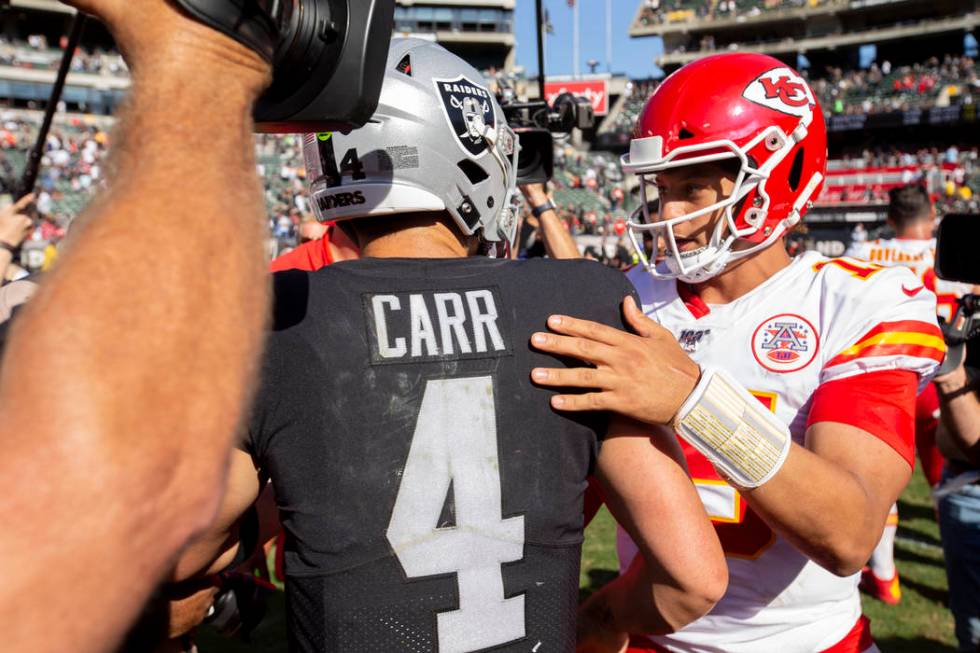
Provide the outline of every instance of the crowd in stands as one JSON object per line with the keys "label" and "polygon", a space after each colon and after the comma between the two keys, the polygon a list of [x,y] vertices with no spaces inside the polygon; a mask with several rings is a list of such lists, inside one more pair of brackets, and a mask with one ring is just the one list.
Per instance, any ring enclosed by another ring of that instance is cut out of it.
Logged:
{"label": "crowd in stands", "polygon": [[[874,63],[866,70],[845,70],[834,67],[827,68],[822,75],[804,70],[826,116],[860,114],[869,114],[965,104],[975,104],[980,96],[980,64],[969,56],[947,55],[941,59],[933,57],[923,63],[905,66],[893,66],[890,62]],[[658,80],[638,80],[627,83],[624,103],[620,111],[610,116],[600,128],[600,132],[615,132],[625,135],[630,133],[646,101],[659,84]]]}
{"label": "crowd in stands", "polygon": [[708,2],[701,0],[643,0],[643,4],[636,20],[637,25],[643,27],[654,25],[733,18],[740,17],[752,17],[768,12],[833,4],[841,5],[846,4],[848,0],[712,0]]}
{"label": "crowd in stands", "polygon": [[[819,203],[883,203],[892,185],[923,181],[937,200],[940,212],[980,211],[980,149],[973,143],[963,147],[933,148],[896,148],[856,151],[829,163],[828,180]],[[633,263],[625,237],[625,220],[639,204],[635,186],[623,176],[617,156],[609,153],[583,151],[566,144],[556,146],[553,194],[560,216],[574,235],[589,242],[593,256],[617,267]],[[80,212],[103,179],[110,138],[108,122],[89,118],[59,118],[47,141],[37,188],[38,223],[27,242],[41,248],[62,238],[72,218]],[[296,244],[312,213],[306,194],[301,135],[256,135],[256,162],[264,183],[269,220],[270,242],[275,241],[272,254]],[[36,114],[0,113],[0,193],[14,194],[38,128]],[[633,121],[656,82],[637,83],[623,113]]]}
{"label": "crowd in stands", "polygon": [[605,121],[601,127],[601,131],[614,131],[624,133],[631,132],[647,100],[656,89],[659,84],[659,80],[636,80],[627,83],[625,91],[625,101],[620,111]]}
{"label": "crowd in stands", "polygon": [[[25,41],[12,41],[0,36],[0,65],[31,69],[50,70],[58,69],[67,37],[63,37],[57,47],[51,47],[44,35],[32,35]],[[114,51],[89,50],[79,46],[71,63],[71,72],[106,75],[128,75],[128,69],[121,55]]]}
{"label": "crowd in stands", "polygon": [[892,66],[891,62],[874,63],[866,70],[845,70],[830,66],[822,76],[811,73],[811,84],[826,114],[869,114],[955,104],[973,104],[980,89],[980,68],[972,57],[947,55],[941,59],[933,57],[925,62],[903,66]]}
{"label": "crowd in stands", "polygon": [[901,148],[894,147],[862,150],[828,162],[828,177],[818,203],[828,204],[841,203],[887,203],[889,188],[910,183],[922,183],[936,200],[938,213],[980,212],[980,149],[974,143],[962,148],[952,145],[942,149],[936,147],[922,148]]}

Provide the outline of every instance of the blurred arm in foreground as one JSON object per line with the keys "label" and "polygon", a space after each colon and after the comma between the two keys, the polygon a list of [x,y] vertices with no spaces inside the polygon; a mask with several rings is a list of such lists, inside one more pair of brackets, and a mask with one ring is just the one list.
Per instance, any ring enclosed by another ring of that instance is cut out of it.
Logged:
{"label": "blurred arm in foreground", "polygon": [[5,452],[0,465],[0,520],[5,526],[0,548],[5,584],[0,596],[0,615],[9,651],[111,651],[185,543],[209,522],[217,508],[232,439],[248,394],[259,351],[268,291],[262,250],[263,204],[253,159],[251,106],[270,78],[269,66],[251,50],[184,16],[165,0],[72,0],[69,4],[99,17],[108,25],[131,68],[134,83],[124,116],[120,120],[109,187],[78,220],[62,259],[15,324],[0,374],[0,438]]}

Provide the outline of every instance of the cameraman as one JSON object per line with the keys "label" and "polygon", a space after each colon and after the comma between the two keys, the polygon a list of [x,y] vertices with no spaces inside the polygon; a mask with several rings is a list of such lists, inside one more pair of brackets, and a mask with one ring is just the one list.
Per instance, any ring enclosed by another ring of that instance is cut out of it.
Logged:
{"label": "cameraman", "polygon": [[943,481],[937,492],[940,528],[948,580],[950,609],[954,617],[958,651],[980,651],[980,401],[977,394],[977,372],[968,369],[961,363],[953,372],[935,377],[935,385],[940,399],[941,423],[937,433],[937,443],[946,459]]}
{"label": "cameraman", "polygon": [[69,0],[67,4],[100,17],[109,28],[130,66],[134,82],[118,130],[109,186],[78,220],[64,255],[13,326],[0,377],[1,459],[2,586],[0,607],[6,650],[44,653],[108,651],[114,649],[156,583],[188,540],[211,520],[217,507],[233,434],[249,391],[259,351],[268,292],[262,251],[264,212],[253,152],[251,106],[270,79],[270,66],[250,49],[187,17],[164,0]]}

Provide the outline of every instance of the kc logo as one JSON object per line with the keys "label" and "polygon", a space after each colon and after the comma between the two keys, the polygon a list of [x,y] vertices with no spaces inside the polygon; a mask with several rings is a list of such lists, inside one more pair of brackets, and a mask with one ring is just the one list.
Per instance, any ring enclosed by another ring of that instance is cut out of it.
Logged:
{"label": "kc logo", "polygon": [[807,94],[805,86],[799,83],[791,81],[789,77],[785,76],[781,76],[776,80],[765,78],[760,79],[765,92],[766,98],[771,99],[777,98],[784,103],[791,106],[804,106],[810,103]]}
{"label": "kc logo", "polygon": [[812,106],[816,104],[813,94],[805,80],[788,67],[781,67],[767,71],[751,82],[743,92],[743,97],[753,102],[784,113],[802,118],[812,112]]}

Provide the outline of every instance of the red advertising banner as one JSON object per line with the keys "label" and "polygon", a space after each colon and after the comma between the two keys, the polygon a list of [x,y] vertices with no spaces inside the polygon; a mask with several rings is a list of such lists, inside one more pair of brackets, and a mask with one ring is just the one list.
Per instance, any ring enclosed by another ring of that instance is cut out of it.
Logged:
{"label": "red advertising banner", "polygon": [[545,93],[547,102],[551,105],[558,96],[563,93],[568,93],[585,98],[591,101],[595,115],[600,116],[607,114],[609,106],[606,80],[590,80],[584,81],[545,82]]}

